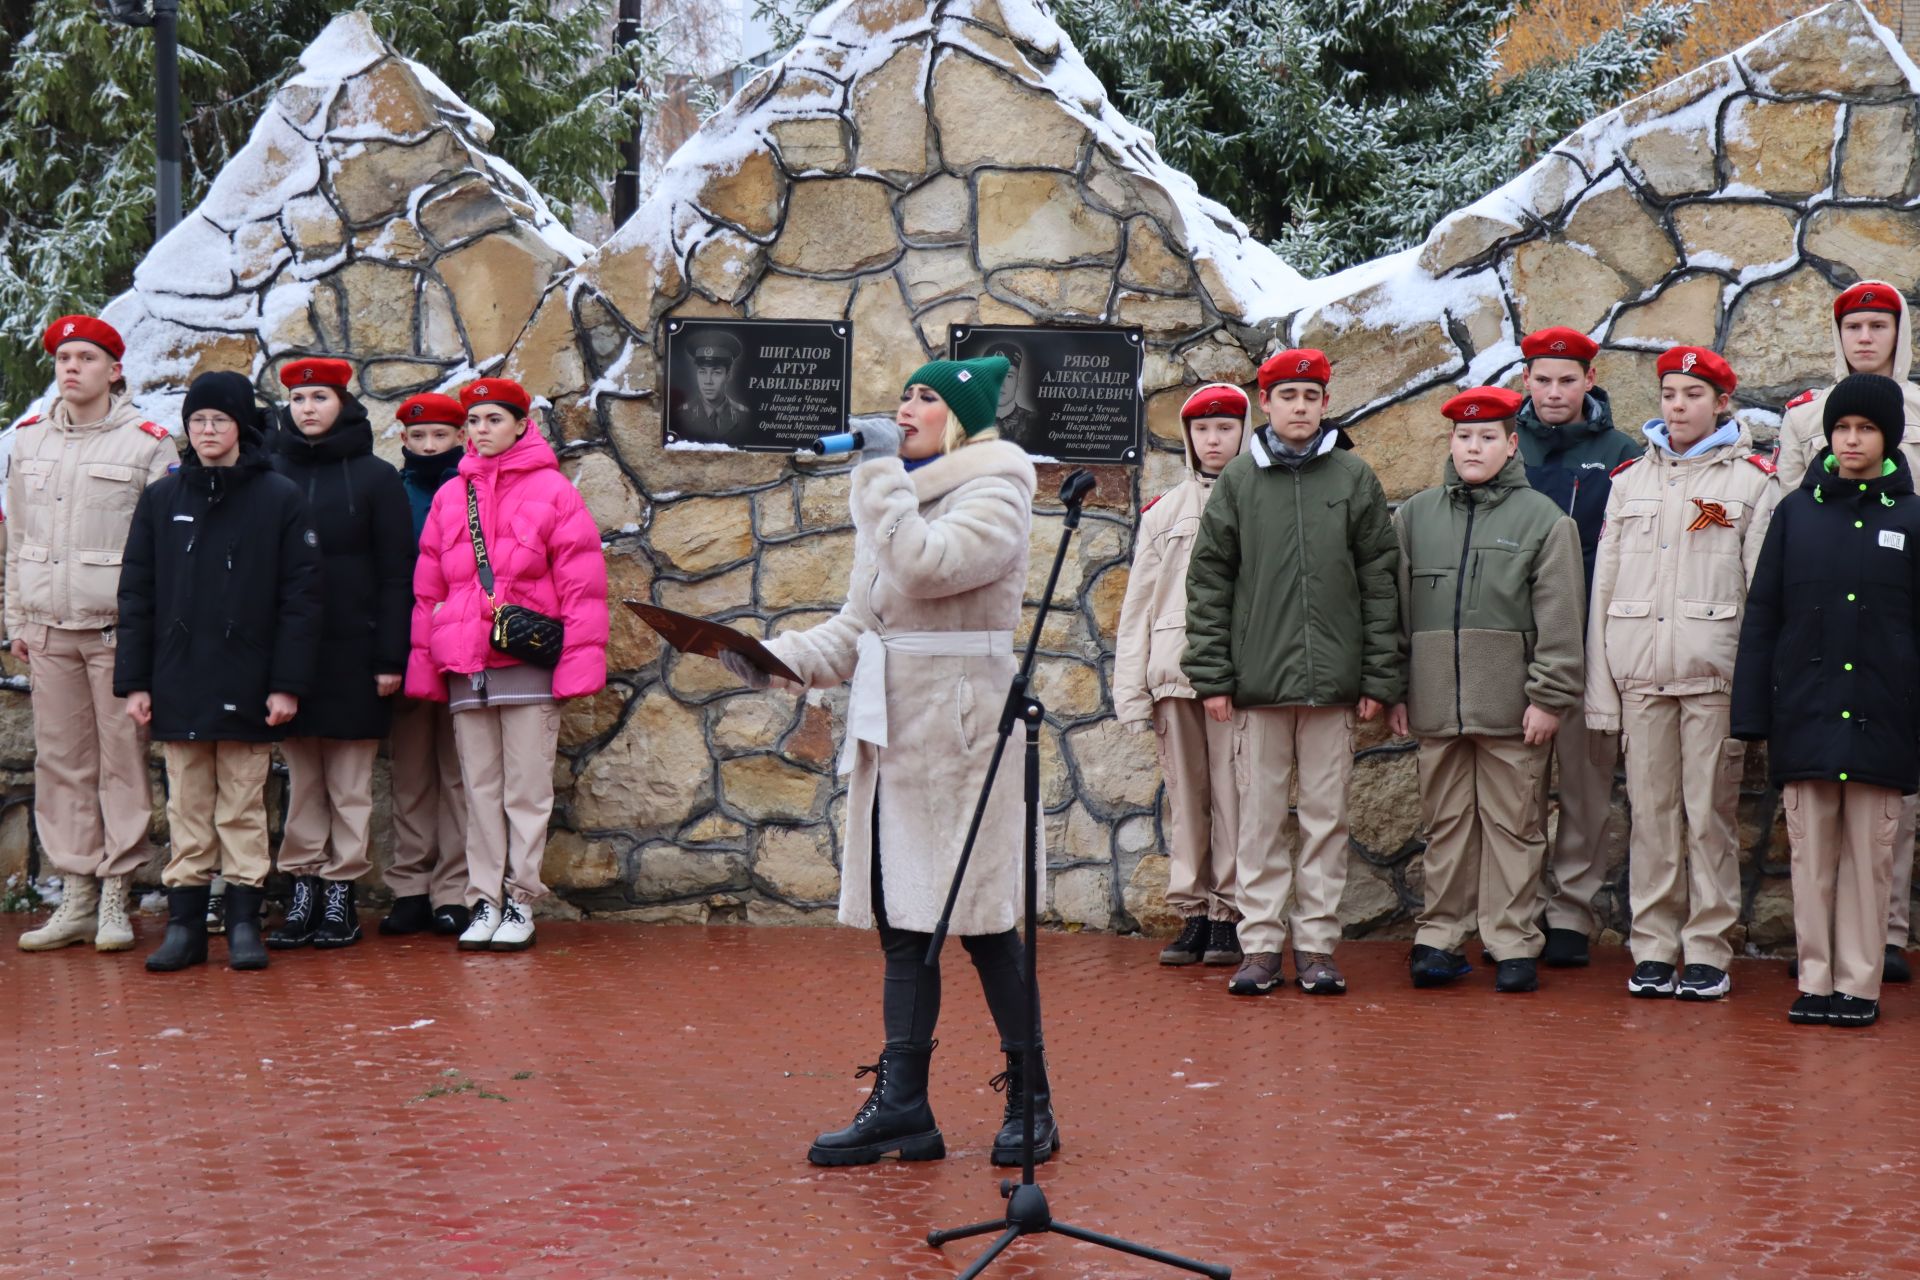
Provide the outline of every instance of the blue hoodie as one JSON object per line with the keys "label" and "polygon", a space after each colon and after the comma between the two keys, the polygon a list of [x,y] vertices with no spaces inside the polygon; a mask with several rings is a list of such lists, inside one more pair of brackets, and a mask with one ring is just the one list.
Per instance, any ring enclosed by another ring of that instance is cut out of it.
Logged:
{"label": "blue hoodie", "polygon": [[1643,434],[1650,444],[1673,456],[1684,458],[1696,457],[1712,449],[1737,443],[1740,433],[1739,423],[1731,419],[1682,453],[1677,453],[1670,444],[1668,432],[1663,419],[1656,418],[1643,425]]}

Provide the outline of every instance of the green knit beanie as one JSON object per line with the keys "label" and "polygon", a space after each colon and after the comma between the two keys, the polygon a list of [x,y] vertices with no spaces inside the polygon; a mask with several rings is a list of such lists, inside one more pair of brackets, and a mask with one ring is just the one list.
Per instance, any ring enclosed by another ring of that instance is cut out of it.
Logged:
{"label": "green knit beanie", "polygon": [[994,426],[1003,382],[1011,367],[1005,357],[991,356],[966,360],[938,360],[925,364],[908,378],[905,385],[923,384],[941,396],[969,437]]}

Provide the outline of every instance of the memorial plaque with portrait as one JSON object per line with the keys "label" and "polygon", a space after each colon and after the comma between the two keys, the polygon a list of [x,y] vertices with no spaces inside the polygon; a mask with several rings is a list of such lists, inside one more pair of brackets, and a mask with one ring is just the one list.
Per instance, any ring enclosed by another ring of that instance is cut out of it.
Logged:
{"label": "memorial plaque with portrait", "polygon": [[1144,341],[1139,327],[1031,327],[950,325],[948,354],[957,360],[1002,355],[1011,367],[1003,387],[996,424],[1001,434],[1038,459],[1069,463],[1141,463],[1144,440],[1145,406],[1141,387]]}
{"label": "memorial plaque with portrait", "polygon": [[667,390],[665,442],[669,448],[725,448],[745,451],[794,452],[824,435],[845,431],[848,415],[852,326],[848,321],[751,320],[727,319],[672,319],[666,322],[665,379]]}

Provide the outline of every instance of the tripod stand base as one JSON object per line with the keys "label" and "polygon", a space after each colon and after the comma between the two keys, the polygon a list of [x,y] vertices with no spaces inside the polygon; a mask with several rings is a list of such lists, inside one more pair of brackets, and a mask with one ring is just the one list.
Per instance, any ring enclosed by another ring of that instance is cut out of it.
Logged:
{"label": "tripod stand base", "polygon": [[1010,1203],[1003,1219],[956,1228],[929,1231],[928,1244],[938,1248],[950,1242],[996,1232],[1001,1233],[962,1275],[959,1280],[974,1280],[1010,1245],[1023,1236],[1052,1233],[1218,1280],[1230,1280],[1231,1267],[1201,1262],[1053,1220],[1043,1190],[1035,1183],[1003,1183],[1002,1190]]}

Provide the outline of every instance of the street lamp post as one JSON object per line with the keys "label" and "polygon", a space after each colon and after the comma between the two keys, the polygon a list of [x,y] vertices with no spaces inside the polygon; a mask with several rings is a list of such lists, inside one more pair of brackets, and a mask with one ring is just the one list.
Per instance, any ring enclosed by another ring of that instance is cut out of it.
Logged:
{"label": "street lamp post", "polygon": [[156,240],[165,236],[181,220],[181,177],[183,153],[180,111],[178,51],[178,0],[107,0],[109,13],[113,20],[129,27],[152,27],[155,37],[156,103]]}

